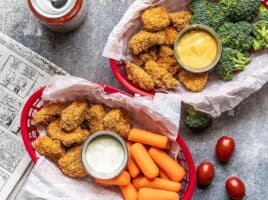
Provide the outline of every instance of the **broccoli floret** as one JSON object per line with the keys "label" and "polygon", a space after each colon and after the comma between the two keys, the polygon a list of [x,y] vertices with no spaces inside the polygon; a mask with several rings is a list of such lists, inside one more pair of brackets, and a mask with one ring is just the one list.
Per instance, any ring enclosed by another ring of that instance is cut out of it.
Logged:
{"label": "broccoli floret", "polygon": [[259,8],[259,20],[264,20],[268,21],[268,9],[263,5],[262,4]]}
{"label": "broccoli floret", "polygon": [[203,24],[211,27],[217,30],[217,29],[224,21],[226,17],[226,12],[221,8],[220,4],[211,2],[210,0],[198,0],[200,1],[194,0],[193,2],[192,0],[189,6],[189,9],[193,14],[191,21],[191,24]]}
{"label": "broccoli floret", "polygon": [[223,46],[228,47],[239,50],[239,51],[243,52],[249,50],[252,46],[252,39],[253,41],[252,35],[251,37],[253,27],[252,24],[248,23],[249,22],[241,21],[243,22],[234,23],[230,22],[226,22],[221,26],[219,27],[218,31],[217,31],[220,37]]}
{"label": "broccoli floret", "polygon": [[254,34],[253,43],[253,49],[256,50],[260,50],[266,48],[268,48],[268,21],[264,20],[261,20],[254,24],[253,29],[253,36]]}
{"label": "broccoli floret", "polygon": [[205,113],[198,111],[196,111],[193,107],[189,107],[187,110],[187,114],[186,118],[184,122],[186,126],[195,131],[200,131],[204,130],[209,127],[212,123],[212,117],[209,115]]}
{"label": "broccoli floret", "polygon": [[259,7],[260,7],[262,0],[221,0],[225,2],[223,3],[230,6],[230,12],[228,17],[229,21],[235,22],[242,21],[250,21],[253,17],[257,15]]}
{"label": "broccoli floret", "polygon": [[228,47],[224,47],[222,53],[221,58],[216,66],[216,71],[217,73],[223,80],[228,81],[232,80],[233,78],[233,73],[236,71],[240,71],[244,70],[245,66],[250,63],[250,58],[248,53],[242,53],[237,50]]}

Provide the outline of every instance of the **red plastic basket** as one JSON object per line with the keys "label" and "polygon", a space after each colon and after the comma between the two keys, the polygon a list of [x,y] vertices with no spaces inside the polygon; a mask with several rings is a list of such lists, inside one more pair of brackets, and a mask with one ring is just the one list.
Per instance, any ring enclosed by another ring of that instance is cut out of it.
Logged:
{"label": "red plastic basket", "polygon": [[[43,104],[41,98],[44,88],[41,88],[34,93],[26,102],[22,111],[21,119],[20,123],[21,127],[21,132],[23,140],[25,146],[27,151],[34,163],[37,163],[38,157],[33,146],[33,142],[39,135],[37,128],[33,125],[33,114],[41,108]],[[182,182],[181,199],[184,200],[190,200],[194,191],[196,183],[196,179],[195,168],[193,160],[190,152],[186,144],[179,134],[177,141],[181,148],[181,150],[178,156],[178,161],[186,170],[186,176]],[[118,92],[129,96],[130,95],[116,88],[110,86],[99,84],[104,88],[105,92],[110,93],[114,93]]]}

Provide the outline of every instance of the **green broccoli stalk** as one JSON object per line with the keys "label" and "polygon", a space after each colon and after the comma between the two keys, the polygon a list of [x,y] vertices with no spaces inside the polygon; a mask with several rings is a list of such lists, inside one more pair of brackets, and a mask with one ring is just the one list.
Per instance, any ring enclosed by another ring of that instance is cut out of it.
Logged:
{"label": "green broccoli stalk", "polygon": [[254,34],[253,43],[253,49],[256,50],[260,50],[266,48],[268,48],[268,21],[264,20],[261,20],[254,24],[253,29],[253,36]]}
{"label": "green broccoli stalk", "polygon": [[223,25],[219,27],[218,31],[217,31],[222,42],[222,45],[226,47],[230,47],[231,48],[236,49],[242,52],[248,51],[252,46],[252,41],[253,39],[251,35],[252,33],[253,25],[245,21],[240,21],[242,22],[235,23],[229,22],[225,22]]}
{"label": "green broccoli stalk", "polygon": [[233,79],[233,73],[236,71],[240,71],[244,70],[245,66],[250,63],[250,59],[249,54],[245,53],[242,53],[237,50],[228,47],[224,47],[222,53],[221,59],[220,60],[216,66],[216,70],[217,74],[224,80],[227,81],[229,81]]}
{"label": "green broccoli stalk", "polygon": [[202,131],[209,127],[212,123],[212,117],[209,115],[205,113],[198,111],[196,111],[193,107],[189,107],[187,110],[187,114],[186,118],[184,122],[187,127],[195,131]]}

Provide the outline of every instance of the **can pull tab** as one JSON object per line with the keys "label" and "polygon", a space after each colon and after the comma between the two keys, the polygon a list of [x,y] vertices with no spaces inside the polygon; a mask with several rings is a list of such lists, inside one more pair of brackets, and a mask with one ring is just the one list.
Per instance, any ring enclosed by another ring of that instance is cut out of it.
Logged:
{"label": "can pull tab", "polygon": [[53,6],[54,7],[58,9],[62,8],[67,2],[69,0],[51,0],[51,2]]}

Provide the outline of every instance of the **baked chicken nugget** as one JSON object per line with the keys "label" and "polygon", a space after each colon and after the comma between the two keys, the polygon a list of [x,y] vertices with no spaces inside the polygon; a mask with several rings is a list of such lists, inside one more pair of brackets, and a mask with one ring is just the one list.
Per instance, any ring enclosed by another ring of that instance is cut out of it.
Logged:
{"label": "baked chicken nugget", "polygon": [[165,28],[170,24],[170,19],[167,10],[163,7],[156,7],[154,8],[150,8],[145,10],[141,15],[141,19],[143,23],[145,29],[149,31],[157,31],[161,30]]}
{"label": "baked chicken nugget", "polygon": [[170,26],[171,27],[167,27],[164,31],[165,31],[166,38],[165,43],[165,45],[169,46],[173,46],[176,38],[178,34],[178,32],[174,27]]}
{"label": "baked chicken nugget", "polygon": [[134,57],[133,62],[135,64],[139,66],[143,66],[147,61],[152,60],[156,61],[158,57],[158,52],[157,48],[154,48],[154,47],[150,49],[146,52],[143,52],[138,55]]}
{"label": "baked chicken nugget", "polygon": [[153,33],[142,30],[141,31],[134,35],[130,40],[128,45],[130,50],[131,50],[134,55],[137,55],[144,51],[146,51],[151,47],[155,46],[156,45],[161,45],[165,43],[165,32],[163,31],[155,32]]}
{"label": "baked chicken nugget", "polygon": [[61,114],[60,127],[64,130],[68,132],[72,132],[73,131],[81,124],[84,119],[84,113],[86,110],[88,106],[88,104],[86,100],[79,100],[72,102],[70,105],[63,110],[62,110]]}
{"label": "baked chicken nugget", "polygon": [[89,128],[90,126],[90,131],[93,133],[99,131],[104,130],[104,125],[103,120],[106,114],[104,107],[102,105],[98,104],[99,105],[94,105],[89,108],[85,113],[85,119],[88,123]]}
{"label": "baked chicken nugget", "polygon": [[75,146],[77,147],[73,147],[67,151],[65,155],[62,156],[58,161],[58,165],[61,171],[67,176],[74,178],[79,178],[86,177],[87,175],[87,173],[83,165],[81,158],[82,157],[81,154],[82,150],[81,146]]}
{"label": "baked chicken nugget", "polygon": [[144,90],[149,91],[154,89],[154,82],[151,76],[145,72],[142,68],[132,63],[127,63],[126,67],[126,71],[128,79],[134,84],[140,88]]}
{"label": "baked chicken nugget", "polygon": [[165,89],[175,89],[178,87],[179,83],[172,75],[168,70],[162,67],[158,67],[160,66],[154,61],[147,61],[145,65],[145,70],[148,71],[146,72],[152,76],[155,83],[158,88]]}
{"label": "baked chicken nugget", "polygon": [[178,75],[178,77],[179,79],[188,90],[194,92],[198,92],[202,91],[205,87],[207,83],[208,77],[208,73],[192,73],[185,70],[181,70]]}
{"label": "baked chicken nugget", "polygon": [[108,130],[112,131],[119,134],[121,136],[127,138],[131,127],[130,122],[127,111],[121,108],[115,108],[108,112],[105,117],[104,120],[105,129]]}
{"label": "baked chicken nugget", "polygon": [[33,117],[34,123],[37,126],[47,126],[50,122],[54,120],[58,117],[60,116],[61,112],[65,107],[65,104],[57,103],[51,103],[53,104],[49,104],[42,107],[39,111],[35,113]]}
{"label": "baked chicken nugget", "polygon": [[189,25],[191,17],[192,16],[190,12],[188,11],[179,11],[177,12],[169,13],[170,18],[172,23],[173,23],[173,26],[178,30],[176,31],[180,31],[188,25]]}
{"label": "baked chicken nugget", "polygon": [[75,145],[83,143],[90,134],[90,131],[86,129],[82,129],[79,125],[74,131],[70,132],[66,132],[60,128],[60,120],[55,120],[49,124],[47,128],[47,132],[48,136],[55,140],[59,140],[65,147],[69,147]]}
{"label": "baked chicken nugget", "polygon": [[59,158],[65,154],[65,150],[62,146],[60,142],[61,141],[56,140],[52,140],[50,137],[46,136],[42,136],[35,140],[34,145],[35,148],[40,154],[53,161],[57,161]]}

